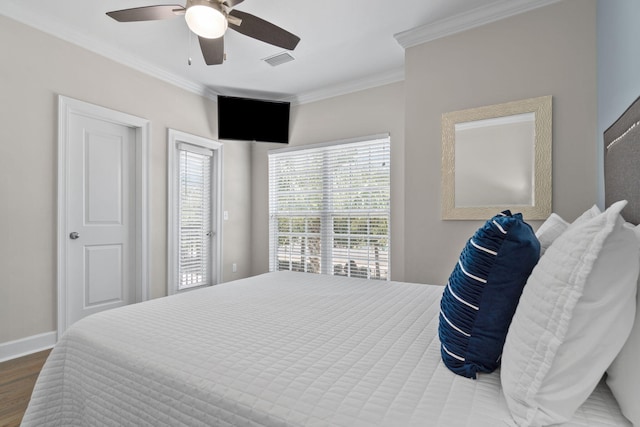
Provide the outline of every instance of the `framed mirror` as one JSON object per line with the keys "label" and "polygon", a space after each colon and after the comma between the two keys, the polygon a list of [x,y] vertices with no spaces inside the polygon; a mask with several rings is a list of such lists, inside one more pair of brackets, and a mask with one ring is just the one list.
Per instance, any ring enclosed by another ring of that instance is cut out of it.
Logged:
{"label": "framed mirror", "polygon": [[546,96],[447,113],[442,115],[442,220],[485,220],[508,208],[514,213],[520,212],[527,220],[544,220],[551,214],[552,188],[552,96]]}

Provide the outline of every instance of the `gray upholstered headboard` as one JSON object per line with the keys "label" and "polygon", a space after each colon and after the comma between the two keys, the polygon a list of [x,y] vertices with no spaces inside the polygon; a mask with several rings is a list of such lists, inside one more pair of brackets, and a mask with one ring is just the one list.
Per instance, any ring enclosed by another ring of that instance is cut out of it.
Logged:
{"label": "gray upholstered headboard", "polygon": [[606,207],[619,200],[628,200],[628,204],[622,212],[623,219],[634,224],[640,224],[640,96],[604,133],[604,167],[605,189],[605,201]]}

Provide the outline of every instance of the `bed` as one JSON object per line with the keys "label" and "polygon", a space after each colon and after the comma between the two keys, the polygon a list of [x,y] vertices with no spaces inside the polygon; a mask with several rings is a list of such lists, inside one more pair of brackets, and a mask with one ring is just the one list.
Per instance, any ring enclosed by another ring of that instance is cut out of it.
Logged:
{"label": "bed", "polygon": [[[492,427],[516,425],[503,389],[501,369],[469,379],[455,374],[443,364],[438,333],[443,287],[291,272],[274,272],[96,314],[74,324],[58,342],[41,371],[22,426],[454,426]],[[637,373],[624,374],[633,367],[640,351],[640,321],[636,318],[629,337],[608,372],[564,426],[632,426],[638,393]],[[623,214],[637,219],[639,197],[636,185],[610,175],[620,173],[611,159],[628,157],[624,153],[606,154],[608,183],[618,181],[617,188],[632,188],[622,196],[630,200]],[[638,128],[629,133],[631,121],[621,118],[623,125],[613,127],[606,144],[608,151],[628,149],[630,136],[638,140]]]}

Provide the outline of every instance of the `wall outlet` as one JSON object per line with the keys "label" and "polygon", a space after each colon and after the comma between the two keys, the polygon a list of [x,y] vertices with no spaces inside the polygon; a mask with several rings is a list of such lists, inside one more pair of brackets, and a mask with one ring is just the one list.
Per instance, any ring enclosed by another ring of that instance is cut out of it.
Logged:
{"label": "wall outlet", "polygon": [[223,218],[224,220],[228,220],[229,218],[228,211],[224,210],[226,211],[223,211]]}
{"label": "wall outlet", "polygon": [[235,273],[237,272],[237,265],[236,263],[232,263],[232,272]]}

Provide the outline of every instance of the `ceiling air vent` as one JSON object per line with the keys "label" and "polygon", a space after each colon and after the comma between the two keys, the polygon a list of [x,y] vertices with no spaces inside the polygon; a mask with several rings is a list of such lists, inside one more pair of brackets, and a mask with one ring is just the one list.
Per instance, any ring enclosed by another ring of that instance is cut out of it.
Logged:
{"label": "ceiling air vent", "polygon": [[294,60],[295,58],[288,53],[287,52],[283,52],[263,59],[263,60],[272,66],[277,66]]}

